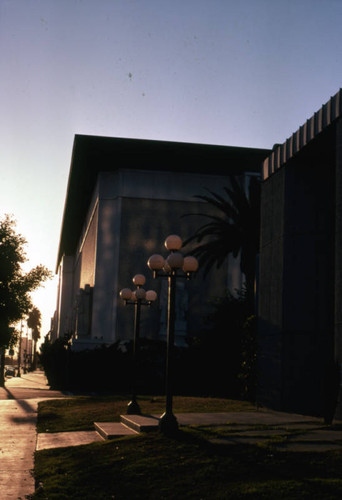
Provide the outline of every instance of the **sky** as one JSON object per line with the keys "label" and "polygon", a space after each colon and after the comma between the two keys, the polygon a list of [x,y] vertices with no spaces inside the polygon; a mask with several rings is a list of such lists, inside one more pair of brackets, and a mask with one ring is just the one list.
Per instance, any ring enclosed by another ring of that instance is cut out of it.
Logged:
{"label": "sky", "polygon": [[[5,0],[0,0],[0,218],[10,213],[17,221],[17,231],[26,238],[27,270],[42,263],[54,272],[55,268],[74,136],[81,134],[267,148],[284,141],[340,89],[342,80],[342,0]],[[56,277],[33,295],[33,302],[43,314],[42,337],[49,331],[51,318],[56,308]]]}

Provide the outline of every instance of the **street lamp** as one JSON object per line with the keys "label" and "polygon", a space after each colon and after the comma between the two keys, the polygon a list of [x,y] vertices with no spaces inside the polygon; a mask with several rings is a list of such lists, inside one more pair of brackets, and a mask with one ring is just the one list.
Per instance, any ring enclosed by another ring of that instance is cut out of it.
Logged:
{"label": "street lamp", "polygon": [[17,377],[21,377],[21,354],[22,336],[22,320],[21,322],[20,329],[19,344],[18,355],[17,372]]}
{"label": "street lamp", "polygon": [[137,356],[139,349],[140,318],[141,308],[142,305],[150,306],[152,302],[156,300],[157,296],[156,292],[152,290],[145,291],[142,287],[146,281],[145,276],[141,274],[138,274],[133,277],[132,281],[137,288],[133,291],[129,288],[125,288],[120,291],[120,296],[124,301],[125,305],[134,305],[135,310],[134,321],[133,357],[132,362],[131,378],[132,390],[132,398],[127,407],[127,414],[142,414],[136,397],[136,386],[137,364]]}
{"label": "street lamp", "polygon": [[153,272],[153,278],[164,277],[168,279],[168,301],[167,324],[167,350],[166,373],[166,412],[160,417],[159,424],[160,431],[166,434],[172,433],[178,430],[178,422],[172,410],[172,406],[173,392],[172,388],[173,370],[173,359],[175,326],[175,306],[176,284],[177,278],[183,278],[190,279],[192,274],[198,270],[198,262],[196,258],[192,256],[188,256],[184,257],[180,250],[182,246],[182,239],[177,235],[171,235],[166,238],[164,245],[170,253],[166,259],[161,255],[157,254],[152,255],[148,260],[148,266]]}

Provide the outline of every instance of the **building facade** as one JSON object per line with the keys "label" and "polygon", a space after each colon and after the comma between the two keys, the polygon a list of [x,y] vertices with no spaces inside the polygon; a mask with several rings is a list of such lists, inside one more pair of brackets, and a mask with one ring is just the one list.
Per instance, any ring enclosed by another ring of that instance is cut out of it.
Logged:
{"label": "building facade", "polygon": [[[342,94],[341,89],[283,144],[275,146],[270,156],[264,161],[261,206],[261,235],[259,297],[259,341],[258,354],[259,400],[268,406],[279,409],[307,414],[324,415],[332,404],[338,392],[338,375],[341,370],[342,354],[342,153]],[[338,402],[337,415],[342,416],[341,402]]]}
{"label": "building facade", "polygon": [[[142,313],[141,336],[164,340],[166,333],[166,312],[167,290],[164,280],[153,280],[146,263],[150,255],[163,252],[163,243],[168,234],[178,234],[185,240],[205,221],[200,213],[212,213],[212,209],[194,196],[209,190],[219,194],[229,182],[229,175],[234,174],[244,182],[251,175],[258,175],[261,163],[270,151],[246,148],[86,136],[75,136],[57,263],[59,287],[52,339],[71,334],[74,349],[83,349],[131,338],[133,331],[133,313],[120,301],[119,292],[122,288],[133,286],[131,280],[135,274],[143,274],[147,277],[146,289],[155,289],[158,294],[157,303]],[[176,341],[179,345],[185,345],[187,336],[195,334],[201,328],[208,309],[208,298],[223,294],[228,285],[232,290],[241,287],[241,276],[238,263],[227,260],[224,272],[213,271],[207,279],[199,272],[195,280],[177,284]]]}

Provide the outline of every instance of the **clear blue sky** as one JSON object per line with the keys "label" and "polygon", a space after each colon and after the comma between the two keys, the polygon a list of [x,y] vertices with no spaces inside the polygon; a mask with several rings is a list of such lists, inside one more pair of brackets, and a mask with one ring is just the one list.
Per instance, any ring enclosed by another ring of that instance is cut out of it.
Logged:
{"label": "clear blue sky", "polygon": [[[55,266],[74,134],[88,134],[269,148],[275,143],[284,141],[340,88],[342,80],[342,0],[7,0],[0,1],[0,215],[11,212],[18,221],[18,229],[28,240],[29,268],[41,262],[54,271]],[[55,305],[57,285],[54,281],[33,298],[43,314],[43,334],[47,333]]]}

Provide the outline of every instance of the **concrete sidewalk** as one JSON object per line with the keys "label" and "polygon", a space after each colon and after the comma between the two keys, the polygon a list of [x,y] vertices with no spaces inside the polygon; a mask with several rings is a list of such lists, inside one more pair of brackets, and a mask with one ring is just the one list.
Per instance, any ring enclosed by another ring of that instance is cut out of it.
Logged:
{"label": "concrete sidewalk", "polygon": [[[318,418],[263,409],[249,412],[192,413],[176,413],[179,426],[199,426],[207,434],[213,431],[214,437],[209,441],[214,444],[225,445],[247,444],[254,445],[262,443],[271,446],[279,451],[290,451],[303,452],[308,451],[321,452],[337,450],[342,450],[342,422],[336,422],[331,426],[325,426],[320,418]],[[126,428],[136,433],[143,432],[149,432],[158,430],[159,419],[158,415],[147,416],[135,415],[123,415],[120,420]],[[94,426],[105,439],[110,439],[117,436],[117,423],[98,423]]]}
{"label": "concrete sidewalk", "polygon": [[[263,409],[249,412],[192,413],[175,413],[180,426],[197,426],[203,429],[206,434],[213,432],[213,437],[210,442],[221,445],[251,444],[253,445],[262,443],[270,445],[280,451],[290,451],[303,452],[307,451],[322,452],[337,450],[342,450],[342,422],[335,421],[333,426],[325,426],[320,418],[318,418]],[[136,435],[140,432],[158,431],[159,415],[121,415],[121,422],[94,422],[95,431],[51,433],[38,434],[37,443],[37,450],[86,444],[103,439],[112,439],[126,435]]]}
{"label": "concrete sidewalk", "polygon": [[66,397],[66,395],[59,391],[50,390],[50,388],[47,384],[47,380],[43,371],[34,371],[36,372],[22,373],[20,377],[12,377],[6,379],[5,388],[0,388],[0,400],[15,399],[19,400],[24,399],[53,399],[62,397]]}
{"label": "concrete sidewalk", "polygon": [[6,379],[6,388],[0,388],[0,500],[10,500],[25,499],[27,495],[32,494],[35,488],[33,474],[35,449],[37,436],[36,429],[38,402],[49,398],[65,397],[60,391],[50,391],[43,372],[35,372],[21,375],[23,376]]}

